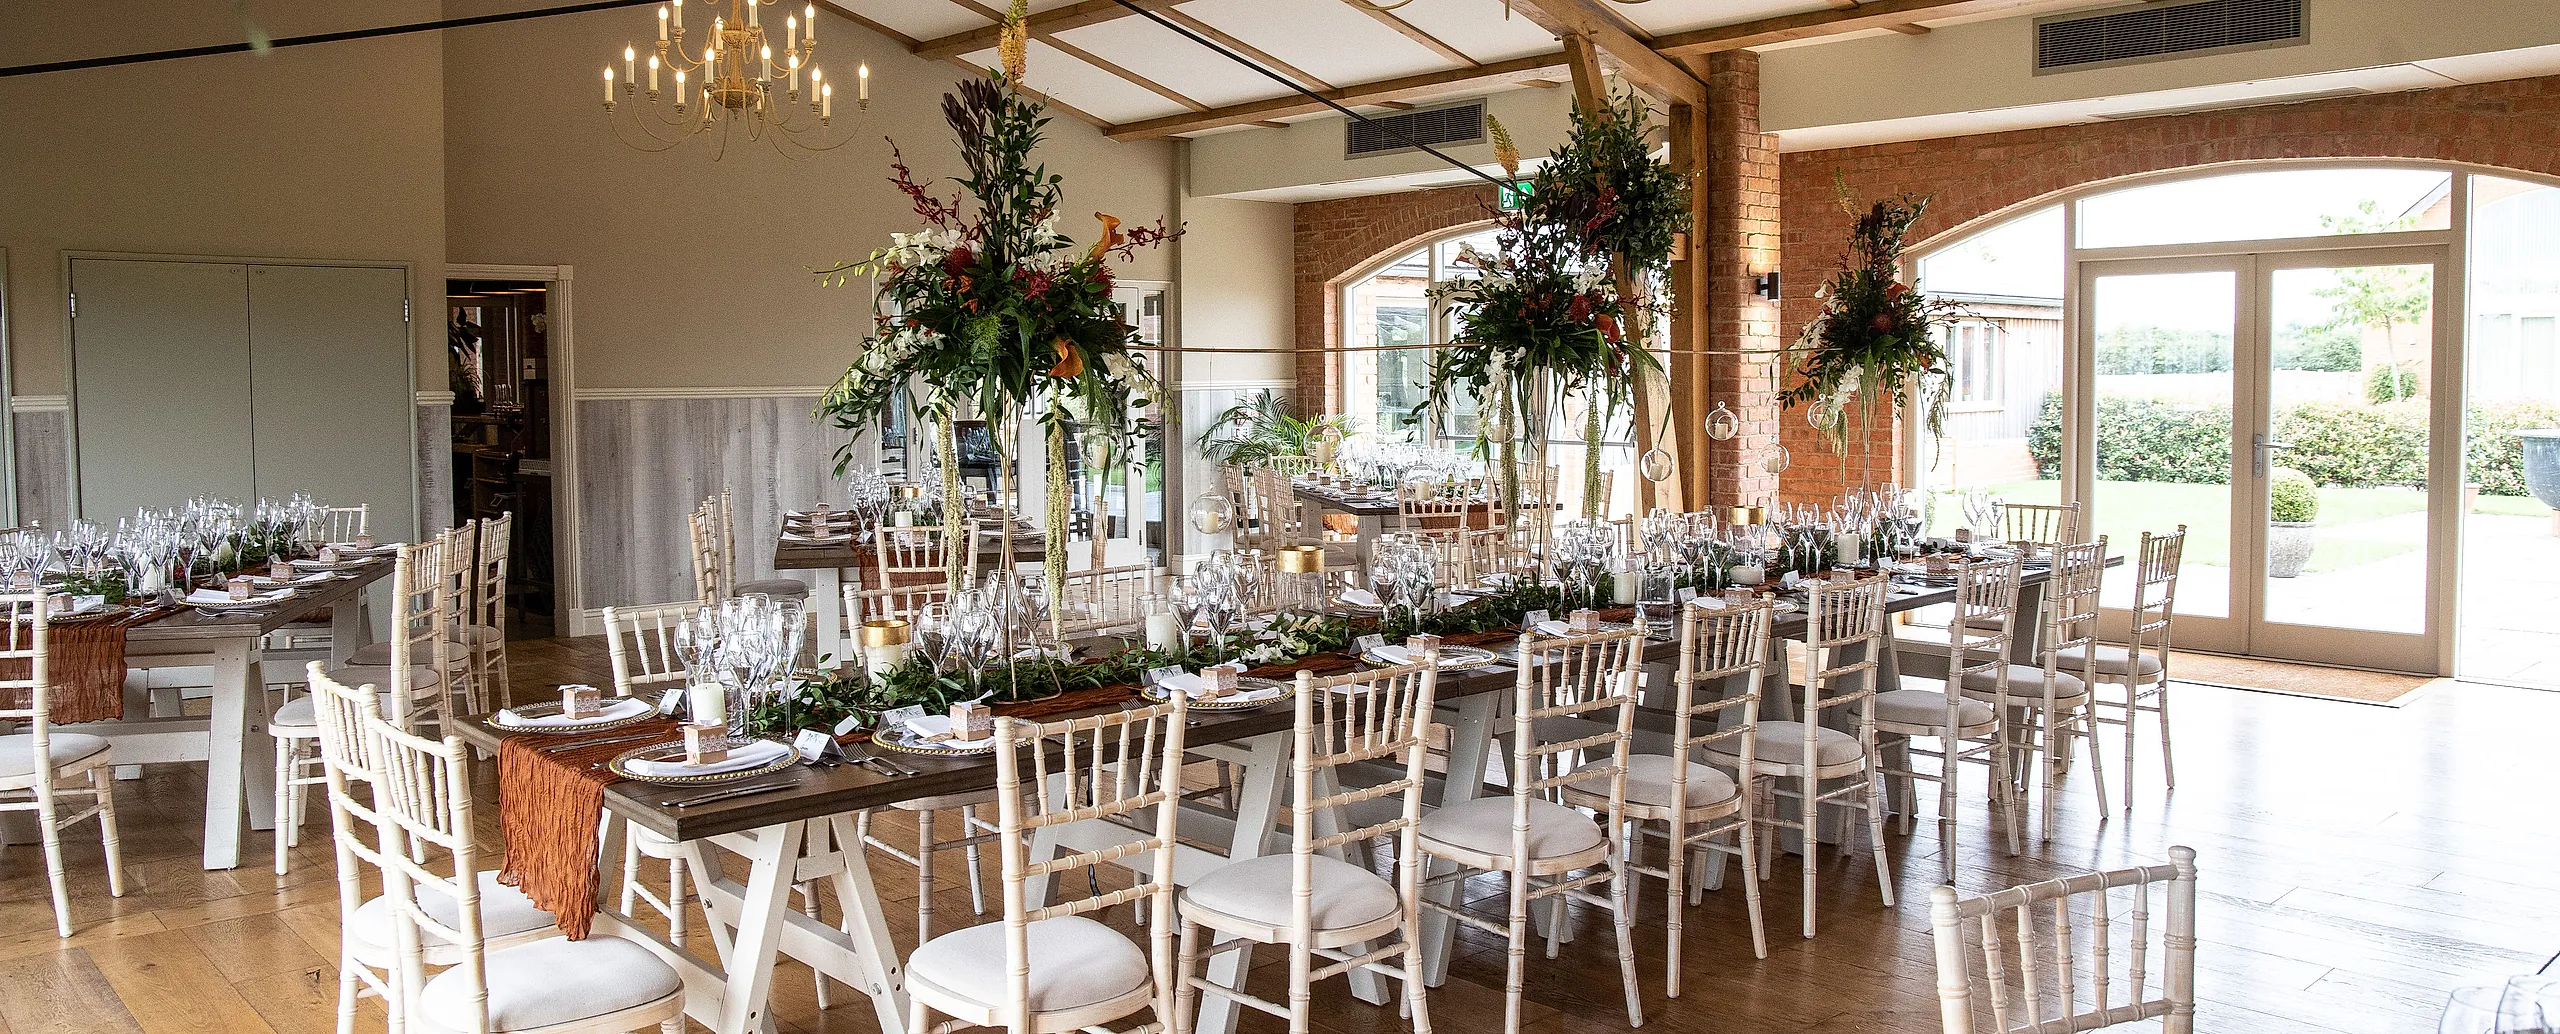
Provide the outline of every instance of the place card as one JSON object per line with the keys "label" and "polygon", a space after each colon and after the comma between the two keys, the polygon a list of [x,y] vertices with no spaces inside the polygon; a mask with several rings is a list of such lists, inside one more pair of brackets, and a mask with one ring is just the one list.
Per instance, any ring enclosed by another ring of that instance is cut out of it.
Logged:
{"label": "place card", "polygon": [[804,761],[816,762],[825,760],[841,752],[836,740],[825,731],[814,729],[803,729],[795,737],[793,743],[794,752]]}
{"label": "place card", "polygon": [[1524,629],[1533,629],[1551,619],[1549,611],[1542,609],[1528,611],[1523,617],[1521,625]]}
{"label": "place card", "polygon": [[1382,648],[1385,644],[1383,635],[1377,634],[1360,636],[1354,643],[1354,653],[1359,654],[1366,654]]}
{"label": "place card", "polygon": [[862,725],[862,717],[858,714],[852,714],[837,723],[833,731],[835,735],[839,737],[849,735],[860,730]]}
{"label": "place card", "polygon": [[661,717],[673,717],[683,705],[686,693],[685,687],[671,687],[663,692],[655,708],[656,714]]}
{"label": "place card", "polygon": [[1148,669],[1142,673],[1142,682],[1149,686],[1156,686],[1171,677],[1186,674],[1186,669],[1179,665],[1168,665]]}
{"label": "place card", "polygon": [[910,722],[925,717],[925,709],[919,705],[912,705],[894,709],[883,714],[878,724],[884,728],[903,726]]}

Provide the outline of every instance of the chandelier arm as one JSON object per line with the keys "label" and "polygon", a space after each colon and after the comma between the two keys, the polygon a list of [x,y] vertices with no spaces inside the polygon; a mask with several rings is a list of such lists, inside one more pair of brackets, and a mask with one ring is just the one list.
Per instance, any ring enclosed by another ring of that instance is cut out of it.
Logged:
{"label": "chandelier arm", "polygon": [[619,142],[626,146],[644,153],[661,153],[671,150],[683,144],[685,137],[680,136],[671,140],[659,137],[644,126],[634,121],[634,125],[651,144],[635,143],[624,133],[621,120],[609,120],[609,129]]}

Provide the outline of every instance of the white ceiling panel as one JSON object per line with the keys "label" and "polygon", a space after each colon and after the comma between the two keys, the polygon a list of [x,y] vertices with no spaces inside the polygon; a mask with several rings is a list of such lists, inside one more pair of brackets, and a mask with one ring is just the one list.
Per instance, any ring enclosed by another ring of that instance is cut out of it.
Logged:
{"label": "white ceiling panel", "polygon": [[[1457,67],[1429,49],[1339,0],[1194,0],[1181,6],[1184,12],[1334,85],[1360,84]],[[1497,18],[1499,9],[1489,8]]]}
{"label": "white ceiling panel", "polygon": [[1482,63],[1555,52],[1559,46],[1555,37],[1516,10],[1505,18],[1500,0],[1416,0],[1393,12],[1425,32]]}
{"label": "white ceiling panel", "polygon": [[[1031,41],[1027,58],[1027,77],[1029,86],[1066,104],[1112,123],[1126,123],[1185,112],[1189,109],[1112,74],[1074,58],[1038,40]],[[975,67],[994,67],[1000,60],[994,48],[964,56]]]}
{"label": "white ceiling panel", "polygon": [[915,39],[924,40],[982,28],[988,25],[987,19],[974,12],[945,0],[851,0],[845,8]]}
{"label": "white ceiling panel", "polygon": [[1058,39],[1213,108],[1273,96],[1286,91],[1284,86],[1258,72],[1146,18],[1130,17],[1058,33]]}
{"label": "white ceiling panel", "polygon": [[1652,0],[1643,3],[1610,5],[1612,10],[1626,20],[1656,36],[1713,26],[1733,24],[1772,17],[1833,9],[1825,0]]}

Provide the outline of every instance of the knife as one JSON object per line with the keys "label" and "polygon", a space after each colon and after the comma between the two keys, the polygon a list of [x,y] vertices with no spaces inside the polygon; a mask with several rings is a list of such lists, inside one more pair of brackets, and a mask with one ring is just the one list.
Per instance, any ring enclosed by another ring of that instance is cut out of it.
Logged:
{"label": "knife", "polygon": [[664,734],[653,732],[590,740],[582,740],[546,745],[536,749],[544,753],[556,753],[593,747],[656,738]]}
{"label": "knife", "polygon": [[659,802],[662,807],[684,808],[797,787],[797,782],[787,781],[726,790],[701,796],[663,801]]}

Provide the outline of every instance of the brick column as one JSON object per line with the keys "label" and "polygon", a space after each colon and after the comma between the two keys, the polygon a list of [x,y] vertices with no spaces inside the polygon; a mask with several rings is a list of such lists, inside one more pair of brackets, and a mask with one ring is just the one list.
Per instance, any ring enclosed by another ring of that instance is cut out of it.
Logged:
{"label": "brick column", "polygon": [[[1761,466],[1781,434],[1769,350],[1779,346],[1779,309],[1755,294],[1754,275],[1778,268],[1780,236],[1779,159],[1775,137],[1760,131],[1758,54],[1749,51],[1729,51],[1708,56],[1705,159],[1699,189],[1704,192],[1706,212],[1700,244],[1708,267],[1703,295],[1707,333],[1707,403],[1696,408],[1701,421],[1718,401],[1741,419],[1741,434],[1725,442],[1705,438],[1702,426],[1683,429],[1705,443],[1705,483],[1690,499],[1693,508],[1765,501],[1776,495],[1780,481]],[[1787,294],[1808,290],[1810,285],[1787,284]]]}

